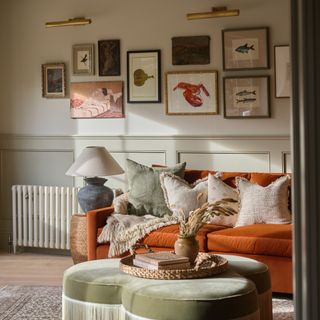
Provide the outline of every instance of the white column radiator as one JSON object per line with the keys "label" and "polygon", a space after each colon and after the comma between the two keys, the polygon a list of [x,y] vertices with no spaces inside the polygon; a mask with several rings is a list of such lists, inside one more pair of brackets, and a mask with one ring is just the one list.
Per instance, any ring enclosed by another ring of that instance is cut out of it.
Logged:
{"label": "white column radiator", "polygon": [[12,207],[13,237],[12,241],[14,254],[17,246],[60,249],[70,249],[70,223],[72,214],[81,212],[78,203],[78,192],[79,188],[71,187],[44,186],[24,185],[14,185],[12,188]]}

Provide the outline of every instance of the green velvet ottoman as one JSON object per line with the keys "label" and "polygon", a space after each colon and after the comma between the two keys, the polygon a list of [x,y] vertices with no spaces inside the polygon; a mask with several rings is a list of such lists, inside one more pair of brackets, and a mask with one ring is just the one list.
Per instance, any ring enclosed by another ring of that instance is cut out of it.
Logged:
{"label": "green velvet ottoman", "polygon": [[[256,285],[238,272],[234,272],[231,267],[229,271],[211,278],[184,280],[154,280],[138,278],[123,273],[118,269],[119,259],[108,259],[85,262],[71,267],[64,273],[63,294],[63,320],[117,320],[138,320],[142,319],[169,320],[225,320],[229,319],[240,320],[260,320]],[[236,261],[231,263],[236,265],[240,270],[240,263]]]}

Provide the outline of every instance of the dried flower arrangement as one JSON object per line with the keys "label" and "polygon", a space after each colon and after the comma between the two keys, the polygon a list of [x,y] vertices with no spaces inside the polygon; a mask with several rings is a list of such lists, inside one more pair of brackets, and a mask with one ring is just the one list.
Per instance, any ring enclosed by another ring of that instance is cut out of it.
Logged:
{"label": "dried flower arrangement", "polygon": [[223,215],[228,216],[233,215],[237,213],[234,209],[229,206],[229,204],[237,202],[236,200],[229,198],[225,198],[211,203],[205,203],[199,208],[193,211],[191,211],[188,218],[186,218],[182,210],[179,213],[180,226],[179,235],[180,238],[188,238],[195,237],[201,226],[210,220],[214,216],[218,216]]}

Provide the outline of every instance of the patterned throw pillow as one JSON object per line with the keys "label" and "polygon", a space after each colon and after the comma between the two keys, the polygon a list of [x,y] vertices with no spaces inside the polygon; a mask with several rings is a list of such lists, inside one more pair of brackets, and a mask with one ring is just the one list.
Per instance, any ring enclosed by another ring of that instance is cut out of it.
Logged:
{"label": "patterned throw pillow", "polygon": [[188,218],[190,211],[194,210],[202,206],[207,200],[207,195],[208,185],[207,178],[197,181],[191,185],[186,181],[172,174],[168,173],[162,173],[160,176],[161,187],[162,187],[164,194],[165,200],[169,209],[172,211],[174,216],[179,216],[179,211],[183,211],[183,214]]}
{"label": "patterned throw pillow", "polygon": [[184,177],[184,172],[186,164],[185,162],[172,167],[158,168],[152,168],[138,163],[127,158],[126,165],[127,168],[126,173],[128,181],[129,192],[128,214],[139,215],[139,216],[149,214],[156,216],[161,217],[167,214],[172,215],[166,204],[160,182],[159,175],[163,172],[169,172],[182,178]]}
{"label": "patterned throw pillow", "polygon": [[236,226],[241,226],[255,224],[284,224],[291,223],[291,215],[288,206],[288,190],[290,183],[290,178],[287,176],[283,176],[274,181],[269,185],[264,187],[250,182],[243,178],[237,177],[236,181],[240,196],[240,208],[237,221]]}
{"label": "patterned throw pillow", "polygon": [[[208,201],[209,203],[226,198],[230,198],[238,201],[239,197],[237,189],[233,188],[224,182],[219,178],[220,174],[218,173],[214,175],[209,173],[208,180]],[[238,214],[231,216],[216,216],[212,217],[209,223],[214,224],[232,227],[234,227],[238,218]],[[232,207],[237,213],[239,209],[239,203],[230,203],[229,207]]]}

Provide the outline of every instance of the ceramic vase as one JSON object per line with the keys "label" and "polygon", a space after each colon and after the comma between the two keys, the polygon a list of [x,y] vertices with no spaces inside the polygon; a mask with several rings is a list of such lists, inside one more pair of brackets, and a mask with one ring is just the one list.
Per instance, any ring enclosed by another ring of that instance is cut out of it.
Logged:
{"label": "ceramic vase", "polygon": [[179,256],[181,256],[188,257],[191,264],[193,264],[198,254],[199,250],[199,246],[198,242],[195,237],[183,238],[179,237],[176,241],[174,245],[175,254]]}

